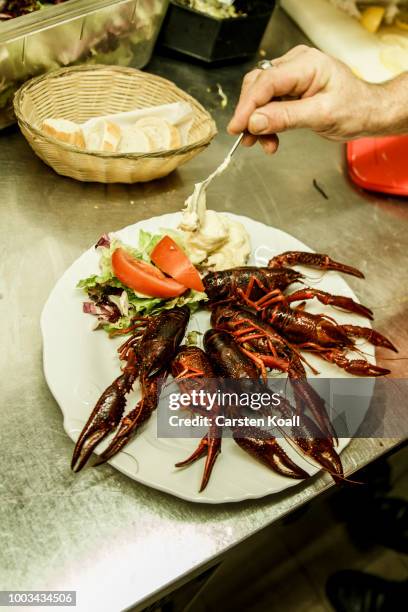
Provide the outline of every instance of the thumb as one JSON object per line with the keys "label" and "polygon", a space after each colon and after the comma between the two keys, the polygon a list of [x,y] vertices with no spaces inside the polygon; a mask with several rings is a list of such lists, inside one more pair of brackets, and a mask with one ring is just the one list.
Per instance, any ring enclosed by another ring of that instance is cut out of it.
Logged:
{"label": "thumb", "polygon": [[255,135],[263,135],[285,131],[290,129],[303,128],[322,129],[324,124],[324,117],[321,111],[319,102],[316,99],[317,95],[313,97],[286,101],[273,101],[264,106],[258,108],[250,117],[248,125],[249,132]]}

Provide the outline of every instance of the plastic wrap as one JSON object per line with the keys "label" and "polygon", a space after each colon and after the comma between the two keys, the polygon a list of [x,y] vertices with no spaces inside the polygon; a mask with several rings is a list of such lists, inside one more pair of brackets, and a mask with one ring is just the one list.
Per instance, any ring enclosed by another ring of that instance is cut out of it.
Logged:
{"label": "plastic wrap", "polygon": [[16,121],[11,108],[14,93],[23,82],[30,78],[59,67],[85,63],[99,63],[130,66],[142,68],[149,60],[168,5],[168,0],[69,0],[68,2],[46,8],[37,12],[0,23],[0,129]]}

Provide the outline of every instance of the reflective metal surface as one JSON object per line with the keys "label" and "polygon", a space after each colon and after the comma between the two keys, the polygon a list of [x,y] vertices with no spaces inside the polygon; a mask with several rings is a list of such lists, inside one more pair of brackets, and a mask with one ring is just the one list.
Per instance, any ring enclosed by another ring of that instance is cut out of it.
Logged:
{"label": "reflective metal surface", "polygon": [[[103,233],[151,216],[178,210],[196,182],[205,178],[223,158],[234,140],[223,132],[239,91],[241,77],[248,68],[242,65],[210,69],[156,56],[149,70],[168,77],[196,97],[212,112],[219,126],[219,136],[205,152],[164,180],[135,186],[84,184],[58,176],[37,159],[14,127],[0,134],[0,320],[1,355],[0,433],[1,437],[0,486],[0,589],[75,589],[79,610],[116,611],[157,598],[164,591],[216,559],[234,545],[334,485],[328,475],[319,476],[310,483],[269,498],[234,505],[205,506],[188,503],[136,484],[107,466],[72,474],[69,468],[73,445],[63,431],[61,414],[46,385],[42,372],[39,319],[42,306],[59,275]],[[271,159],[257,149],[238,151],[229,170],[212,184],[208,197],[213,209],[239,212],[289,232],[314,248],[361,267],[368,280],[348,280],[363,302],[376,307],[376,327],[399,345],[402,355],[408,355],[408,329],[406,324],[408,223],[407,201],[364,195],[353,188],[345,177],[342,147],[303,130],[282,136],[280,153]],[[396,445],[396,439],[353,441],[343,454],[347,472],[352,472]],[[264,43],[268,56],[278,55],[304,38],[286,17],[276,13]],[[406,361],[387,362],[401,378],[406,370]],[[220,83],[230,102],[221,109],[216,83]],[[314,178],[329,196],[327,201],[313,186]]]}

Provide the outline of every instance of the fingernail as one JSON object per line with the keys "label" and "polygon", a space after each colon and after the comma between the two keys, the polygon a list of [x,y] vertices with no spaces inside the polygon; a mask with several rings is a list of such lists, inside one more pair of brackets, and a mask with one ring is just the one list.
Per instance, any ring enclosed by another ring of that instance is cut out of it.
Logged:
{"label": "fingernail", "polygon": [[268,119],[264,114],[255,112],[250,118],[249,125],[249,132],[257,134],[262,132],[268,128]]}

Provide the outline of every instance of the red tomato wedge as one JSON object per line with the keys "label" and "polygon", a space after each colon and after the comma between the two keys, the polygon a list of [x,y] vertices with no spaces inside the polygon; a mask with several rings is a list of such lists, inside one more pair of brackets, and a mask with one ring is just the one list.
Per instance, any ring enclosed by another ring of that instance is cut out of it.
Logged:
{"label": "red tomato wedge", "polygon": [[146,296],[162,298],[168,298],[177,297],[183,294],[188,288],[171,278],[167,278],[160,270],[149,264],[134,258],[121,248],[117,248],[112,255],[112,266],[115,276],[126,286]]}
{"label": "red tomato wedge", "polygon": [[186,287],[197,291],[204,292],[204,286],[197,270],[190,261],[184,252],[170,236],[166,235],[157,243],[150,256],[153,263],[164,272]]}

